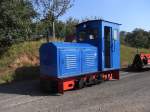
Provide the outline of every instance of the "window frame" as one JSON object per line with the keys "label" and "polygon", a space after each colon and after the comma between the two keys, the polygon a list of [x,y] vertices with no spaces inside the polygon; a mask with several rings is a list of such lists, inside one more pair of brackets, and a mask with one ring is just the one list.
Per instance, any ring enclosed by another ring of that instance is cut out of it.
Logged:
{"label": "window frame", "polygon": [[114,29],[113,32],[113,40],[117,41],[119,38],[119,30],[118,29]]}

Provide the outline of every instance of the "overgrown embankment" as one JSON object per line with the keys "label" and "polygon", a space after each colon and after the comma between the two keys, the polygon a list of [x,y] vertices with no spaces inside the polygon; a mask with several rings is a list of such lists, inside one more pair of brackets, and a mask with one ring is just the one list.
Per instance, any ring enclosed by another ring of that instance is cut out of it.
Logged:
{"label": "overgrown embankment", "polygon": [[[0,58],[0,83],[7,83],[18,80],[27,79],[31,79],[35,78],[39,76],[39,49],[42,43],[46,42],[45,40],[42,40],[38,41],[32,41],[16,44],[12,45],[9,49],[6,50]],[[49,40],[52,41],[62,41],[61,39],[57,39],[55,40]]]}
{"label": "overgrown embankment", "polygon": [[32,42],[26,42],[13,45],[7,50],[4,53],[1,57],[0,60],[0,83],[10,82],[14,80],[20,80],[21,78],[25,78],[34,77],[39,74],[35,74],[38,73],[39,57],[38,52],[39,46],[44,42],[42,41],[36,41]]}

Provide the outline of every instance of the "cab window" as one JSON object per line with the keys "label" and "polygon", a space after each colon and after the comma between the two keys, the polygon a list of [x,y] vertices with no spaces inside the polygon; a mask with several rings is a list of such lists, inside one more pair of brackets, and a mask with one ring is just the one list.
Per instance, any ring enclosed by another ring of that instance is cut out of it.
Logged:
{"label": "cab window", "polygon": [[118,31],[116,28],[113,32],[113,38],[114,40],[118,40],[118,34],[119,36]]}
{"label": "cab window", "polygon": [[87,32],[83,31],[79,33],[79,41],[82,41],[86,39],[86,33]]}
{"label": "cab window", "polygon": [[97,38],[98,38],[98,29],[87,29],[89,30],[81,31],[79,34],[79,41],[89,40],[93,40]]}
{"label": "cab window", "polygon": [[88,30],[88,39],[92,40],[98,38],[98,30],[96,29],[90,29],[92,30]]}

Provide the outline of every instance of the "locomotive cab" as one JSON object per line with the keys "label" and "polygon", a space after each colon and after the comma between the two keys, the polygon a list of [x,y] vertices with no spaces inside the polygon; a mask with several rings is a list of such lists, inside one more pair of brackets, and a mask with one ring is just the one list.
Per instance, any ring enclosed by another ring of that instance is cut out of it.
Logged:
{"label": "locomotive cab", "polygon": [[94,20],[90,21],[84,22],[76,26],[77,30],[77,41],[80,43],[88,43],[92,45],[97,47],[98,49],[98,67],[99,71],[116,70],[120,69],[120,45],[119,32],[119,28],[120,24],[107,21],[103,20]]}

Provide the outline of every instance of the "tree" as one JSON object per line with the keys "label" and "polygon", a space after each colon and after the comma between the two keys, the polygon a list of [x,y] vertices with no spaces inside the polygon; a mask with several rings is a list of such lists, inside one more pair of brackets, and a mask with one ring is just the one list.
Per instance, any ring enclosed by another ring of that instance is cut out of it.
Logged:
{"label": "tree", "polygon": [[137,47],[142,48],[149,48],[149,43],[150,45],[149,41],[150,42],[149,40],[150,36],[148,32],[143,30],[144,29],[136,29],[132,32],[127,33],[125,40],[125,42],[129,45],[133,47],[135,47],[139,48]]}
{"label": "tree", "polygon": [[120,38],[121,44],[125,44],[125,39],[127,32],[123,31],[122,31],[120,33]]}
{"label": "tree", "polygon": [[[62,38],[71,36],[75,35],[76,31],[76,27],[75,27],[79,22],[80,21],[72,18],[67,19],[64,23],[64,21],[57,20],[55,21],[56,31],[56,37]],[[47,32],[46,32],[48,28],[51,29],[52,29],[52,26],[50,26],[47,20],[44,19],[36,23],[36,32],[34,32],[38,35],[45,35],[46,37]],[[53,34],[48,34],[51,35]]]}
{"label": "tree", "polygon": [[69,18],[66,22],[66,36],[68,36],[72,35],[76,33],[76,27],[75,27],[78,23],[79,25],[79,20],[73,18]]}
{"label": "tree", "polygon": [[36,16],[36,12],[34,10],[31,2],[27,0],[1,0],[0,3],[0,34],[0,38],[8,38],[20,40],[26,39],[32,32],[32,21],[35,16]]}
{"label": "tree", "polygon": [[34,0],[34,3],[37,4],[37,7],[41,7],[42,8],[38,8],[38,10],[41,16],[39,17],[44,18],[49,22],[51,22],[51,26],[53,27],[53,36],[55,39],[55,24],[54,24],[57,19],[64,14],[65,14],[68,9],[72,7],[73,3],[74,0]]}

